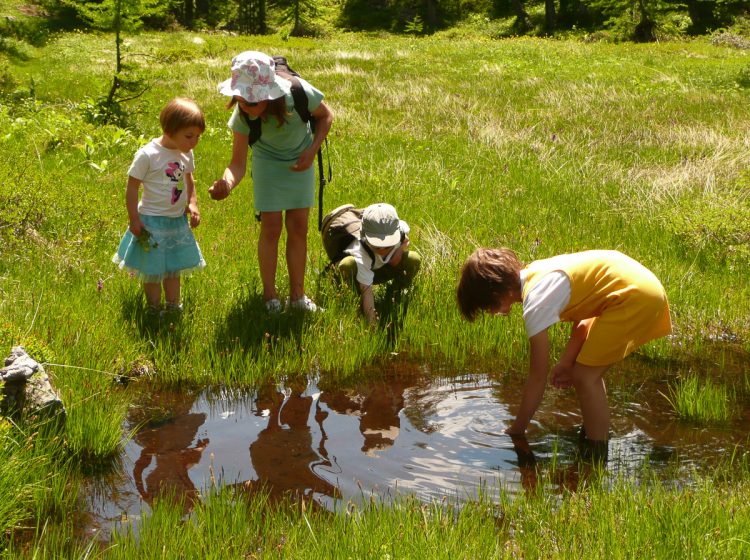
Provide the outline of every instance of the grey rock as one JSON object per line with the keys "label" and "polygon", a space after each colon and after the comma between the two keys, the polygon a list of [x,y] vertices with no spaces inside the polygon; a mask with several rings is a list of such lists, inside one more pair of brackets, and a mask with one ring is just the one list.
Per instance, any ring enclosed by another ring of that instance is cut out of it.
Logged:
{"label": "grey rock", "polygon": [[66,412],[61,399],[53,387],[47,374],[42,366],[27,354],[23,346],[13,347],[11,354],[5,361],[6,367],[0,369],[0,379],[3,383],[2,392],[4,397],[2,404],[3,413],[14,412],[22,412],[26,415],[41,414],[45,416],[57,416],[64,419]]}

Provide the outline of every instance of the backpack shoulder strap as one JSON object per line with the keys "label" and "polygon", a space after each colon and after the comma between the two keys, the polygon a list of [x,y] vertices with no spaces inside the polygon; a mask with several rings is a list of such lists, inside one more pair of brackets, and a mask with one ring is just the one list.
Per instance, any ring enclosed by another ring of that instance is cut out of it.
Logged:
{"label": "backpack shoulder strap", "polygon": [[275,64],[275,71],[277,74],[291,82],[291,92],[295,105],[296,110],[304,122],[308,122],[311,118],[308,106],[308,100],[303,88],[298,79],[301,75],[290,67],[285,57],[276,55],[272,57]]}
{"label": "backpack shoulder strap", "polygon": [[303,122],[311,122],[311,125],[314,125],[314,120],[312,117],[308,107],[309,101],[305,92],[301,84],[296,76],[291,75],[289,76],[284,76],[291,81],[291,93],[294,101],[295,109],[300,116]]}
{"label": "backpack shoulder strap", "polygon": [[374,252],[366,242],[362,239],[360,239],[360,244],[370,258],[373,265],[374,265],[376,258]]}

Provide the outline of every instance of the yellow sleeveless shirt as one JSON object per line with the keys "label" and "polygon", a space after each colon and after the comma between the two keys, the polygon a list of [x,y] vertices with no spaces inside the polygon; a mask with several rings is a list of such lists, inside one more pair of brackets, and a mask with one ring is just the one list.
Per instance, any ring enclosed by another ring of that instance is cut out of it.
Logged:
{"label": "yellow sleeveless shirt", "polygon": [[576,360],[581,364],[594,366],[609,365],[622,359],[643,344],[651,340],[672,333],[667,297],[663,287],[653,273],[635,260],[617,251],[603,250],[594,250],[557,256],[533,262],[526,267],[526,274],[523,290],[523,300],[543,276],[551,272],[560,271],[566,274],[570,281],[571,293],[569,302],[560,315],[560,320],[575,322],[591,318],[596,318],[589,330],[588,336]]}

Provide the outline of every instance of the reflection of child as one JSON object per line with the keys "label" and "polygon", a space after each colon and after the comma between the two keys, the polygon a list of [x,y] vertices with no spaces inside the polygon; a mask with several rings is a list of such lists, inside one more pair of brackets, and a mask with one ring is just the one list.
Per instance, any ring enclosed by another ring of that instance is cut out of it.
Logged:
{"label": "reflection of child", "polygon": [[[160,119],[163,134],[138,150],[130,167],[126,193],[126,203],[130,224],[113,258],[114,262],[137,273],[143,280],[145,293],[150,312],[159,312],[161,305],[161,290],[163,286],[167,310],[180,312],[180,276],[188,271],[204,267],[205,262],[190,228],[199,226],[200,220],[193,177],[194,162],[192,149],[196,146],[205,127],[204,114],[192,100],[176,97],[161,110]],[[143,183],[143,197],[138,201],[139,188]]]}
{"label": "reflection of child", "polygon": [[362,311],[370,324],[377,323],[372,286],[392,280],[394,290],[401,290],[409,286],[420,267],[421,261],[420,255],[415,251],[409,251],[409,225],[400,220],[394,207],[388,204],[380,203],[371,205],[365,208],[362,215],[362,223],[361,238],[353,241],[345,251],[346,256],[336,266],[344,281],[358,288],[361,298]]}
{"label": "reflection of child", "polygon": [[530,343],[530,366],[517,417],[506,432],[512,435],[523,434],[541,401],[549,369],[549,352],[548,327],[560,321],[573,322],[572,332],[566,348],[558,363],[552,369],[552,384],[559,388],[574,387],[580,403],[586,435],[592,441],[606,441],[609,429],[609,414],[603,375],[610,366],[650,340],[669,334],[672,330],[665,290],[654,274],[632,258],[616,251],[601,250],[561,255],[533,262],[524,268],[512,250],[482,248],[475,251],[464,263],[457,291],[458,302],[462,315],[472,321],[480,310],[495,314],[507,315],[513,303],[522,303],[524,320]]}

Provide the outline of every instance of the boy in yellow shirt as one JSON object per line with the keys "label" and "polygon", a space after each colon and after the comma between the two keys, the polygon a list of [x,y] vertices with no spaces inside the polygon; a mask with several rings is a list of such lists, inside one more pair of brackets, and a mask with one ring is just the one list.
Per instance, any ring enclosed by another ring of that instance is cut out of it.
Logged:
{"label": "boy in yellow shirt", "polygon": [[573,322],[571,337],[563,354],[552,370],[552,384],[559,388],[574,387],[580,404],[586,437],[593,442],[607,441],[609,429],[609,413],[603,374],[614,364],[648,341],[672,333],[667,297],[663,287],[653,273],[636,261],[620,252],[600,250],[561,255],[533,262],[525,268],[512,250],[479,248],[464,263],[457,291],[457,298],[462,315],[472,322],[480,311],[507,316],[512,304],[521,303],[527,335],[530,341],[530,368],[516,419],[505,432],[513,436],[523,435],[542,399],[549,370],[549,350],[548,327],[560,321]]}

